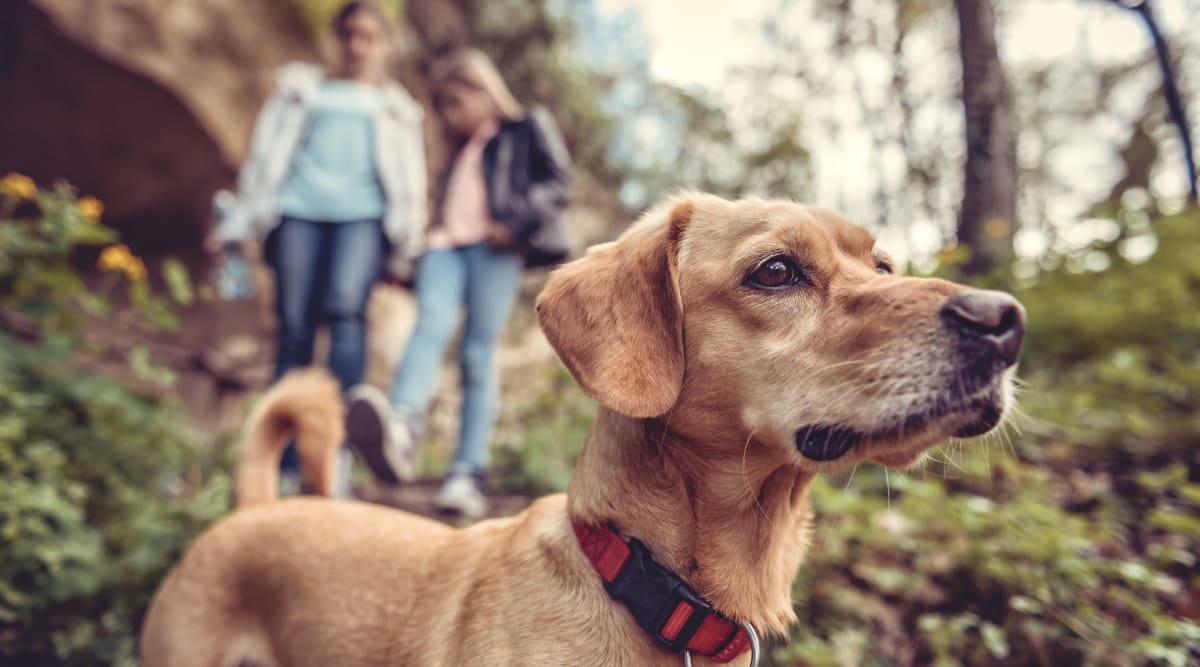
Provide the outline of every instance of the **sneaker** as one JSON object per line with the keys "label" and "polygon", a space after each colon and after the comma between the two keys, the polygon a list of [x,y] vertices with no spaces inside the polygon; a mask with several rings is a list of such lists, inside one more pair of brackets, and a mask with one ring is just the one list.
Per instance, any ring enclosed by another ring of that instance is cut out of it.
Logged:
{"label": "sneaker", "polygon": [[481,489],[481,483],[476,475],[465,472],[453,472],[445,481],[435,501],[436,508],[441,511],[455,513],[472,520],[482,518],[487,513],[487,501]]}
{"label": "sneaker", "polygon": [[402,414],[394,414],[384,394],[374,386],[362,384],[354,387],[347,393],[346,433],[348,442],[358,453],[376,478],[383,482],[392,483],[411,481],[417,472],[416,448],[416,430],[413,426],[413,421]]}
{"label": "sneaker", "polygon": [[279,478],[279,497],[284,497],[300,495],[302,492],[302,486],[303,482],[302,475],[299,470],[281,470]]}

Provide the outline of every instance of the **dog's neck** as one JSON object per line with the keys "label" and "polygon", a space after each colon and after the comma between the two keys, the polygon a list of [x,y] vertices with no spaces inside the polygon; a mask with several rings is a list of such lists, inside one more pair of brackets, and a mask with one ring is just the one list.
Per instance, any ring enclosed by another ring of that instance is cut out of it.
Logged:
{"label": "dog's neck", "polygon": [[782,633],[795,618],[791,603],[791,586],[807,546],[809,515],[806,490],[813,476],[775,459],[759,443],[731,433],[720,442],[687,440],[654,421],[632,419],[601,407],[568,490],[571,519],[591,523],[611,522],[622,534],[638,538],[650,548],[656,560],[676,572],[715,607],[735,620],[751,622],[758,630]]}

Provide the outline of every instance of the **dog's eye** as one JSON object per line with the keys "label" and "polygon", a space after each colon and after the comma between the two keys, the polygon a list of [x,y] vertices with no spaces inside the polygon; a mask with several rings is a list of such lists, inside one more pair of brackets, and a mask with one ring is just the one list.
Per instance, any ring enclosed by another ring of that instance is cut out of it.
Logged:
{"label": "dog's eye", "polygon": [[802,274],[791,260],[785,257],[775,257],[766,261],[747,276],[747,281],[754,286],[762,288],[772,289],[786,287],[797,283],[802,279]]}
{"label": "dog's eye", "polygon": [[894,274],[894,269],[891,264],[883,260],[878,260],[876,264],[876,269],[878,273],[883,274]]}

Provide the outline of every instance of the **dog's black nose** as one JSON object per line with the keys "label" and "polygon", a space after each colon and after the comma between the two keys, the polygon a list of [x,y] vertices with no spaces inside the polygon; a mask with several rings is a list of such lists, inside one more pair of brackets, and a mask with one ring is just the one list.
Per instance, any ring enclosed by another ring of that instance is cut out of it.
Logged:
{"label": "dog's black nose", "polygon": [[940,312],[941,318],[966,335],[990,343],[1000,358],[1010,366],[1016,361],[1025,332],[1025,312],[1023,306],[1013,297],[1002,292],[987,290],[964,290],[951,297]]}

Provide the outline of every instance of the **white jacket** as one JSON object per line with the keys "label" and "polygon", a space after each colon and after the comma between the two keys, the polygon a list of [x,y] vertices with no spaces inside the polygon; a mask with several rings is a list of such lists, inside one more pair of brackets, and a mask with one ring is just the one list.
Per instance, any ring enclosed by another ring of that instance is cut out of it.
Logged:
{"label": "white jacket", "polygon": [[[304,130],[309,107],[325,77],[321,66],[305,63],[294,63],[281,67],[276,74],[276,90],[267,100],[256,121],[248,156],[239,173],[237,203],[217,227],[216,236],[219,241],[262,239],[279,223],[278,198]],[[382,89],[382,105],[376,118],[375,147],[376,170],[387,201],[383,227],[394,248],[387,268],[395,275],[407,275],[423,248],[427,218],[427,182],[421,106],[398,84],[389,81]]]}

